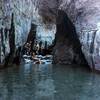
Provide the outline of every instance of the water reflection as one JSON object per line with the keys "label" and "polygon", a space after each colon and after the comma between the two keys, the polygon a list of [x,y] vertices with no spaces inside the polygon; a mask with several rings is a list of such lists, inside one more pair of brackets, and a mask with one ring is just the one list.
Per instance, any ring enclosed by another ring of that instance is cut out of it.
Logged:
{"label": "water reflection", "polygon": [[54,94],[55,90],[54,81],[52,78],[52,65],[47,65],[49,66],[45,65],[39,65],[37,70],[37,67],[35,72],[38,72],[38,78],[36,75],[36,80],[37,78],[36,82],[35,97],[36,100],[54,100]]}
{"label": "water reflection", "polygon": [[70,66],[50,65],[33,65],[32,63],[30,64],[25,64],[18,67],[19,66],[14,66],[10,68],[0,71],[0,100],[100,100],[100,79],[100,75],[94,74],[84,69],[80,68],[74,68]]}

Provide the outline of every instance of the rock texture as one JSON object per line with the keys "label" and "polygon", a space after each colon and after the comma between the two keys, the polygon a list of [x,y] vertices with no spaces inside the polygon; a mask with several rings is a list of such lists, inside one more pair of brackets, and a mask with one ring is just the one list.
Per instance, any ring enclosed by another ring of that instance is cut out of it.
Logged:
{"label": "rock texture", "polygon": [[[66,8],[64,8],[65,6],[62,7],[61,9],[62,9],[68,14],[70,19],[71,19],[74,24],[76,28],[77,33],[80,40],[82,46],[82,50],[86,58],[86,61],[87,59],[89,66],[90,64],[91,69],[99,70],[100,66],[100,49],[99,51],[100,45],[100,38],[99,40],[100,30],[99,32],[100,28],[99,26],[100,24],[99,25],[100,21],[99,23],[100,15],[100,2],[99,0],[68,0],[70,1],[69,5],[68,5],[70,9]],[[62,1],[62,5],[64,2],[65,1]],[[70,5],[71,1],[73,2],[72,5],[71,3]],[[72,10],[72,6],[73,8],[75,10]],[[69,10],[69,14],[68,12]]]}
{"label": "rock texture", "polygon": [[[8,56],[11,51],[11,45],[15,45],[15,49],[16,49],[24,44],[27,38],[29,30],[30,30],[31,24],[32,8],[31,10],[32,6],[32,2],[29,0],[25,1],[25,0],[22,1],[18,0],[12,1],[14,0],[0,0],[0,28],[1,30],[0,35],[2,35],[2,37],[0,39],[2,39],[0,43],[1,43],[0,46],[0,62],[3,63],[5,62],[5,58]],[[12,27],[11,28],[11,23],[12,15],[13,13],[13,22],[15,29],[14,31],[16,32],[14,33],[11,31],[10,31]],[[13,44],[11,40],[15,40],[14,41],[15,44]]]}
{"label": "rock texture", "polygon": [[[55,2],[52,0],[40,0],[42,6],[40,6],[45,8],[43,10],[41,7],[40,12],[42,12],[41,16],[42,15],[45,16],[44,18],[46,18],[46,16],[53,15],[52,16],[57,16],[57,11],[56,9],[60,10],[59,9],[64,11],[68,16],[70,20],[71,20],[74,25],[75,26],[78,37],[82,46],[81,49],[82,47],[82,52],[83,52],[88,63],[91,68],[91,69],[96,70],[100,70],[100,35],[99,37],[100,33],[100,12],[99,14],[100,10],[100,1],[98,0],[55,0]],[[59,51],[61,48],[62,47],[59,47]],[[43,12],[47,12],[48,13],[43,13]],[[53,19],[51,17],[49,18]],[[65,54],[65,53],[66,52],[62,53]],[[46,6],[45,4],[46,2]],[[53,21],[54,23],[54,20]],[[66,28],[67,30],[67,27]]]}
{"label": "rock texture", "polygon": [[[4,34],[2,35],[0,34],[1,39],[0,46],[1,47],[0,51],[0,55],[2,59],[0,59],[1,61],[5,58],[3,50],[5,47],[5,52],[8,53],[9,53],[9,40],[8,35],[3,35],[6,33],[8,34],[8,31],[6,30],[10,29],[11,19],[12,12],[14,12],[15,30],[15,43],[16,47],[23,44],[26,39],[29,32],[31,21],[32,23],[32,19],[35,23],[39,22],[40,24],[41,20],[41,17],[39,16],[42,16],[42,21],[46,24],[51,23],[55,24],[60,23],[60,19],[57,23],[56,17],[57,19],[58,14],[58,10],[61,10],[65,12],[70,20],[74,24],[79,41],[80,39],[81,47],[82,51],[91,69],[100,70],[100,12],[100,1],[98,0],[26,0],[28,1],[24,0],[0,0],[0,27],[1,31],[0,32]],[[59,53],[60,53],[60,49],[62,50],[65,46],[57,48]],[[62,55],[66,55],[64,51]],[[7,38],[4,37],[7,36]],[[73,57],[73,56],[74,55],[70,56]],[[39,15],[38,13],[39,11]],[[4,31],[5,29],[5,33]]]}
{"label": "rock texture", "polygon": [[[44,24],[41,17],[38,13],[38,6],[39,4],[37,0],[14,0],[16,1],[10,0],[0,0],[0,63],[4,63],[5,62],[5,58],[8,57],[9,54],[11,50],[10,45],[13,45],[12,41],[10,40],[14,39],[15,47],[15,52],[17,52],[17,49],[21,47],[19,46],[23,46],[23,45],[27,40],[28,34],[30,31],[31,27],[31,23],[35,24],[39,30],[39,26],[45,26],[41,28],[43,28],[43,29],[48,31],[51,30],[49,33],[52,33],[52,26],[51,29],[47,29]],[[11,23],[12,15],[13,13],[14,19],[13,17],[14,25],[15,29],[14,36],[13,35],[10,31],[11,27]],[[44,32],[42,34],[42,30],[41,33],[42,35]]]}

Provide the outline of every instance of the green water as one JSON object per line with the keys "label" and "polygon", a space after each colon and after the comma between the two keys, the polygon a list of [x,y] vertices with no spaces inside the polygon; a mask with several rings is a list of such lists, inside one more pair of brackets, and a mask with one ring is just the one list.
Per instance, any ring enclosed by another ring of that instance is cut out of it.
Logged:
{"label": "green water", "polygon": [[40,65],[26,64],[22,64],[24,65],[9,67],[11,68],[5,69],[0,71],[0,100],[100,100],[100,75],[91,73],[90,71],[84,68],[80,68],[75,66],[71,67],[73,66],[49,65]]}

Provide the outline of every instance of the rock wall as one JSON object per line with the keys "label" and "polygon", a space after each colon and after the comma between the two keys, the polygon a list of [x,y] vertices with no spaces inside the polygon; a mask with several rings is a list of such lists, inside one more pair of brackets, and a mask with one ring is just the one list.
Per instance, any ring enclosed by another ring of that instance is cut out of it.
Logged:
{"label": "rock wall", "polygon": [[[99,25],[100,21],[100,12],[99,14],[100,10],[100,1],[98,0],[69,0],[69,3],[67,3],[67,0],[62,0],[62,2],[60,8],[61,9],[65,11],[69,16],[69,17],[72,21],[74,24],[76,28],[77,33],[82,46],[82,50],[89,65],[90,65],[91,69],[100,70],[100,48],[99,50],[100,46],[100,38],[99,38],[100,33],[99,29],[100,31],[100,23]],[[65,1],[66,1],[66,6],[63,5]]]}
{"label": "rock wall", "polygon": [[[23,0],[24,1],[16,0],[17,1],[9,0],[0,0],[1,7],[0,10],[0,30],[1,28],[2,32],[0,32],[2,34],[2,38],[0,39],[2,39],[1,43],[2,43],[0,46],[1,51],[0,54],[1,52],[0,57],[0,62],[3,63],[4,63],[4,60],[6,56],[10,53],[10,42],[8,42],[12,39],[10,38],[16,38],[14,39],[16,48],[17,48],[22,45],[24,44],[22,43],[24,43],[26,39],[30,28],[31,20],[30,15],[31,17],[31,12],[29,7],[31,7],[28,5],[32,5],[31,4],[30,0],[27,1]],[[15,37],[11,36],[12,35],[10,31],[9,31],[11,28],[11,26],[12,12],[14,16],[13,20],[14,18],[15,33]],[[30,17],[28,18],[25,17]],[[27,10],[27,14],[26,12]],[[25,14],[27,15],[24,15]],[[25,34],[27,35],[24,35]]]}
{"label": "rock wall", "polygon": [[[75,0],[74,3],[74,7],[75,11],[73,12],[74,11],[70,9],[70,12],[72,12],[74,14],[75,18],[73,17],[69,18],[71,19],[75,19],[73,20],[72,20],[76,28],[77,33],[79,37],[82,47],[82,50],[86,58],[86,61],[87,59],[89,66],[90,64],[91,69],[99,70],[100,68],[100,41],[99,37],[100,33],[100,29],[99,25],[100,26],[99,22],[100,16],[100,1],[98,0]],[[69,9],[66,9],[67,12]],[[63,8],[62,8],[62,9],[66,10]],[[69,15],[71,14],[69,13],[68,13]],[[71,16],[73,16],[72,14]]]}
{"label": "rock wall", "polygon": [[[31,23],[33,23],[37,25],[39,31],[39,26],[41,26],[45,23],[43,23],[43,19],[41,17],[38,13],[38,10],[39,6],[38,8],[39,3],[38,0],[13,0],[15,1],[11,0],[0,0],[0,63],[4,63],[5,62],[5,58],[9,55],[10,51],[10,42],[9,38],[11,37],[9,37],[10,35],[14,40],[15,42],[14,46],[15,44],[15,51],[26,42],[28,35],[28,34],[30,31],[31,27]],[[12,36],[11,35],[11,32],[8,31],[11,29],[11,26],[12,12],[14,16],[13,20],[14,18],[15,35],[14,37]],[[50,28],[52,29],[48,29],[45,27],[46,25],[42,28],[45,30],[49,31],[51,30],[51,34],[52,33],[54,29]],[[44,31],[42,32],[41,30],[41,34],[45,33],[44,32]]]}
{"label": "rock wall", "polygon": [[100,46],[100,23],[99,25],[100,21],[100,1],[98,0],[84,0],[84,2],[82,0],[79,1],[82,2],[83,2],[80,6],[78,6],[77,5],[79,5],[79,2],[78,1],[76,2],[76,8],[78,9],[77,12],[77,19],[75,23],[76,29],[79,36],[80,41],[82,45],[82,49],[85,56],[88,62],[92,69],[99,70],[100,70],[100,48],[99,50]]}
{"label": "rock wall", "polygon": [[[55,0],[55,3],[54,0],[40,0],[42,6],[39,6],[44,8],[45,9],[40,8],[40,12],[43,12],[41,13],[40,14],[46,17],[43,17],[46,19],[47,16],[51,15],[56,17],[57,15],[57,8],[59,11],[59,9],[64,11],[68,16],[69,18],[73,23],[76,29],[77,34],[79,39],[82,46],[81,49],[82,47],[82,52],[83,52],[88,63],[91,68],[91,69],[96,70],[100,70],[100,12],[99,14],[100,10],[100,1],[98,0]],[[53,19],[51,22],[55,22]],[[51,19],[53,18],[51,17],[50,17]],[[46,2],[46,6],[45,4]],[[44,13],[45,12],[47,13]],[[66,28],[67,30],[67,27]]]}
{"label": "rock wall", "polygon": [[[100,1],[98,0],[26,0],[28,1],[24,0],[0,0],[0,27],[1,31],[0,32],[4,34],[2,35],[0,34],[0,43],[0,57],[1,63],[5,57],[3,50],[5,48],[5,52],[8,53],[9,53],[9,44],[8,31],[6,30],[10,29],[11,20],[11,16],[14,11],[15,34],[15,42],[16,48],[24,43],[27,37],[30,27],[30,25],[32,21],[36,23],[41,23],[41,17],[39,16],[42,16],[42,20],[45,24],[52,23],[56,24],[58,23],[56,19],[58,12],[58,10],[61,10],[65,12],[74,25],[75,26],[78,37],[82,46],[82,51],[84,54],[87,61],[91,68],[91,69],[100,70],[100,28]],[[7,34],[6,36],[5,34],[6,32]],[[7,36],[7,38],[4,37]],[[2,37],[3,35],[3,38],[1,38]],[[39,15],[38,13],[39,11]],[[4,45],[5,47],[3,47]],[[39,20],[36,20],[37,19]],[[67,30],[67,27],[66,28]],[[27,35],[24,35],[25,34]]]}

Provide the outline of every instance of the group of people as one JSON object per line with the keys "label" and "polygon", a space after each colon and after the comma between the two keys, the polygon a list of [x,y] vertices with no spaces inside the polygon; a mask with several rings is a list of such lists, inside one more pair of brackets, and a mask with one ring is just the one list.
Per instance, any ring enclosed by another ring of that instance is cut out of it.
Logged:
{"label": "group of people", "polygon": [[31,53],[31,41],[26,43],[25,44],[23,48],[23,54],[30,55]]}
{"label": "group of people", "polygon": [[26,43],[25,44],[23,48],[23,54],[33,56],[31,57],[35,57],[35,55],[43,55],[44,56],[48,53],[46,51],[48,50],[47,43],[47,41],[45,41],[45,45],[43,47],[43,43],[44,42],[40,41],[41,42],[35,41],[33,44],[32,41],[30,41]]}

